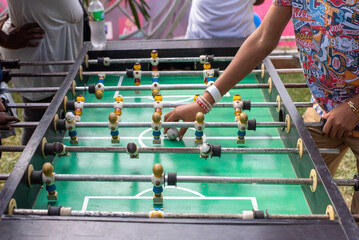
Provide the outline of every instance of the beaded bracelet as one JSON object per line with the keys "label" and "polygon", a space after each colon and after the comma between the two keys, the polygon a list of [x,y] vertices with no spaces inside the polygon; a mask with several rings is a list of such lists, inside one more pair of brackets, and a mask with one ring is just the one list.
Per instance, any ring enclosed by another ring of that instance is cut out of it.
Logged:
{"label": "beaded bracelet", "polygon": [[204,100],[203,102],[204,98],[202,96],[198,96],[200,97],[197,97],[195,101],[204,109],[205,113],[208,113],[212,108],[212,106],[207,104]]}
{"label": "beaded bracelet", "polygon": [[200,96],[202,101],[210,108],[210,111],[212,109],[212,105],[202,96]]}
{"label": "beaded bracelet", "polygon": [[353,102],[349,101],[347,102],[353,112],[359,117],[359,110],[355,107]]}

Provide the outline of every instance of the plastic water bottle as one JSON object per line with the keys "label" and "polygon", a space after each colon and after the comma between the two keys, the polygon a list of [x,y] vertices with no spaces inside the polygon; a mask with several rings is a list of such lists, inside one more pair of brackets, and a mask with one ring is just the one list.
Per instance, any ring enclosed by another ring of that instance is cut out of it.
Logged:
{"label": "plastic water bottle", "polygon": [[89,15],[90,21],[89,20],[91,31],[91,42],[94,48],[101,49],[105,48],[106,44],[105,24],[104,15],[104,8],[102,4],[99,0],[92,0],[88,8]]}

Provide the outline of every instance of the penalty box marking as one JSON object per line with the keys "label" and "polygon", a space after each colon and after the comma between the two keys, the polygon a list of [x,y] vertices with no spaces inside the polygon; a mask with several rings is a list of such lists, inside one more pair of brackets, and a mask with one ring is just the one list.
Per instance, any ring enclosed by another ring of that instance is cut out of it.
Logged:
{"label": "penalty box marking", "polygon": [[[187,98],[185,99],[173,101],[162,101],[164,102],[171,103],[184,102],[188,101],[193,100],[194,95],[175,95],[171,96],[162,96],[165,98]],[[129,98],[127,99],[135,98],[139,98],[153,100],[153,97],[149,96],[125,96],[124,99]],[[125,76],[120,76],[117,86],[122,86],[123,81],[124,77]],[[119,97],[119,91],[115,91],[114,98],[115,99],[118,95]],[[230,97],[230,93],[228,92],[222,97]]]}
{"label": "penalty box marking", "polygon": [[[196,191],[187,188],[179,187],[170,187],[168,186],[163,189],[169,189],[171,188],[188,192],[198,196],[191,197],[187,196],[163,196],[164,200],[210,200],[230,200],[247,201],[251,201],[252,207],[254,210],[258,210],[258,204],[256,198],[257,197],[207,197],[200,193]],[[82,207],[82,211],[87,211],[87,208],[91,199],[101,199],[124,200],[150,200],[154,198],[151,196],[141,196],[146,193],[154,190],[150,188],[146,190],[145,190],[134,196],[85,196],[84,199]]]}

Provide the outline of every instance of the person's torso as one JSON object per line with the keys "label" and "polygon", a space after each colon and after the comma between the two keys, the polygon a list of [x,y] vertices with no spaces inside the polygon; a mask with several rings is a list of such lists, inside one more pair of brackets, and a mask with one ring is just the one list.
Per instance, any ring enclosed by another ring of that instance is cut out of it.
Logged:
{"label": "person's torso", "polygon": [[303,71],[313,95],[324,111],[328,112],[337,105],[359,93],[359,4],[354,0],[324,0],[318,1],[292,0],[292,19],[294,27],[297,44],[300,54],[300,59],[304,70]]}
{"label": "person's torso", "polygon": [[227,0],[223,1],[211,0],[193,0],[186,37],[189,38],[221,38],[246,37],[252,33],[255,29],[254,21],[253,6],[254,0]]}

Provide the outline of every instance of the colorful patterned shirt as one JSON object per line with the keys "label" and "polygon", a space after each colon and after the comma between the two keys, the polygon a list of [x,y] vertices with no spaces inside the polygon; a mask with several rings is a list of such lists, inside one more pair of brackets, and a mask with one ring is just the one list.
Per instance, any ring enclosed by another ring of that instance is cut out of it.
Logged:
{"label": "colorful patterned shirt", "polygon": [[280,6],[292,6],[292,17],[299,54],[305,77],[308,85],[317,104],[316,110],[322,115],[323,111],[328,112],[344,101],[353,97],[359,93],[359,7],[356,0],[274,0],[273,4]]}

